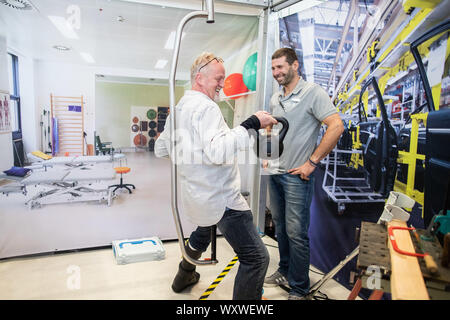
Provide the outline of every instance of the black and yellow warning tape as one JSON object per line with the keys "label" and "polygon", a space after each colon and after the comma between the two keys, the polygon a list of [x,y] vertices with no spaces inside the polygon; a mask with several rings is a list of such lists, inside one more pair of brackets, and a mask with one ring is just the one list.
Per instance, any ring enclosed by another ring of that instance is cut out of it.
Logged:
{"label": "black and yellow warning tape", "polygon": [[209,296],[220,283],[236,263],[238,261],[238,257],[236,255],[230,262],[223,270],[218,276],[205,291],[198,300],[206,300]]}

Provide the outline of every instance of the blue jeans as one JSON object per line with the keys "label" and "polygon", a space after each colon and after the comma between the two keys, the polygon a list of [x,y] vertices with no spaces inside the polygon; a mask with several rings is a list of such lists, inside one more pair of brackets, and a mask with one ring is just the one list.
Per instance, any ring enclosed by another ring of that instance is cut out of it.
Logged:
{"label": "blue jeans", "polygon": [[[233,297],[234,300],[260,300],[262,297],[262,290],[264,279],[269,263],[269,255],[267,250],[259,235],[253,222],[253,217],[251,211],[240,211],[227,209],[222,218],[217,225],[225,238],[234,250],[238,257],[239,261],[239,268],[234,282]],[[191,235],[189,240],[190,246],[199,251],[205,252],[210,242],[210,227],[198,227]]]}
{"label": "blue jeans", "polygon": [[310,255],[309,238],[308,233],[310,218],[310,209],[314,188],[314,177],[312,174],[309,181],[300,179],[298,175],[284,174],[270,176],[269,181],[269,186],[270,208],[275,226],[275,232],[277,239],[279,250],[280,259],[278,271],[287,278],[291,289],[291,294],[301,296],[308,294],[310,285],[309,276]]}

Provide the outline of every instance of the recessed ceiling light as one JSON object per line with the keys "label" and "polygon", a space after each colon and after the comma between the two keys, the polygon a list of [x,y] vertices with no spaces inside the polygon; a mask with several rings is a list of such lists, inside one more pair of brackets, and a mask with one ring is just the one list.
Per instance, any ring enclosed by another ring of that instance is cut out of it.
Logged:
{"label": "recessed ceiling light", "polygon": [[70,49],[69,47],[61,45],[54,45],[53,48],[59,51],[69,51]]}
{"label": "recessed ceiling light", "polygon": [[160,59],[160,61],[159,59],[155,65],[155,68],[158,69],[163,69],[166,65],[168,61],[169,60]]}
{"label": "recessed ceiling light", "polygon": [[20,10],[31,10],[32,8],[30,4],[24,0],[0,0],[0,3],[2,3],[12,8]]}

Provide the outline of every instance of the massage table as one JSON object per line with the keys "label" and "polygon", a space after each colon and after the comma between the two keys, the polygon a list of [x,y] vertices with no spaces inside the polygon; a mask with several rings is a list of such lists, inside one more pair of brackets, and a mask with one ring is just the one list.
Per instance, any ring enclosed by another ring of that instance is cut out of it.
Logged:
{"label": "massage table", "polygon": [[69,170],[64,170],[60,168],[53,168],[39,171],[34,171],[23,179],[14,183],[13,187],[8,187],[10,184],[0,187],[0,192],[8,194],[14,192],[14,187],[16,188],[15,192],[21,191],[26,195],[26,187],[32,185],[38,185],[45,186],[48,190],[41,191],[24,203],[31,209],[37,208],[47,204],[82,202],[96,201],[100,202],[106,202],[109,207],[112,204],[113,194],[109,188],[95,189],[89,186],[95,182],[115,179],[116,173],[113,168],[106,168],[94,166],[87,167],[76,168]]}

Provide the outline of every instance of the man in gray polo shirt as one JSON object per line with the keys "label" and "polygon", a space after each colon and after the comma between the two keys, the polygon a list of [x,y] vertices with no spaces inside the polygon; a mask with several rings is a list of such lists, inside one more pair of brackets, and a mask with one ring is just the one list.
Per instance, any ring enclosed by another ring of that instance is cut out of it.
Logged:
{"label": "man in gray polo shirt", "polygon": [[[291,290],[288,299],[303,299],[309,293],[309,271],[310,259],[308,231],[310,218],[310,209],[314,188],[314,178],[313,173],[318,164],[336,145],[344,129],[342,122],[338,113],[325,90],[318,85],[304,81],[298,74],[299,62],[294,50],[289,48],[281,48],[272,55],[272,72],[274,79],[283,87],[271,97],[271,109],[274,116],[285,117],[289,123],[289,129],[284,140],[284,150],[279,159],[271,161],[265,166],[267,171],[272,174],[269,178],[269,187],[270,207],[274,222],[280,257],[279,268],[275,273],[265,279],[265,286],[285,285],[289,284]],[[327,129],[318,146],[316,144],[322,122],[326,125]]]}

